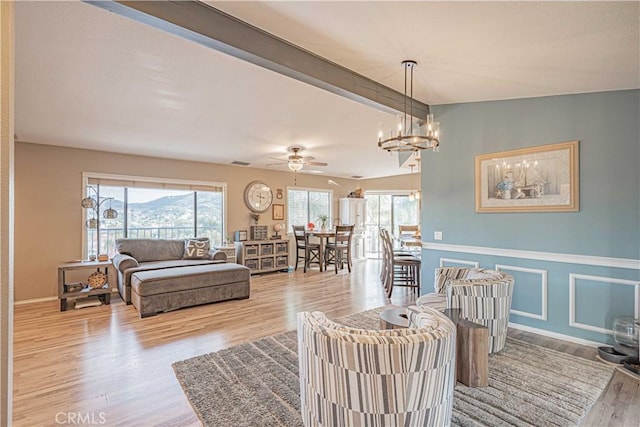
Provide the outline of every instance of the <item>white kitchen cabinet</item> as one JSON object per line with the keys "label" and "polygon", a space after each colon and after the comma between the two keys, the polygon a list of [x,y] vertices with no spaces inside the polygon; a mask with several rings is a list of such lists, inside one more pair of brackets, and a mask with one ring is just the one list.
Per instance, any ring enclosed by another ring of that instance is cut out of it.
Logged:
{"label": "white kitchen cabinet", "polygon": [[340,223],[344,225],[354,225],[354,233],[352,237],[352,246],[351,250],[352,254],[352,259],[365,259],[365,240],[364,242],[365,231],[366,200],[362,198],[339,198],[339,215]]}

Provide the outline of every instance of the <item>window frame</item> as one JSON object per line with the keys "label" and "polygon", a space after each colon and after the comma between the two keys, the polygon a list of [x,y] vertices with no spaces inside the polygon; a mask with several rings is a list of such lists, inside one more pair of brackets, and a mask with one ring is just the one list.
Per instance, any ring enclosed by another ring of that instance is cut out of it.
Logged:
{"label": "window frame", "polygon": [[[289,236],[293,235],[293,232],[291,228],[292,225],[290,221],[289,208],[289,203],[290,199],[289,195],[289,191],[307,191],[307,200],[309,200],[309,192],[328,193],[329,201],[328,214],[331,221],[334,217],[333,213],[334,211],[334,202],[333,189],[318,188],[310,187],[287,186],[286,189],[287,193],[286,202],[286,208],[287,216],[286,220],[287,234]],[[307,202],[307,222],[317,222],[309,220],[309,202]],[[304,225],[306,226],[306,222]]]}
{"label": "window frame", "polygon": [[[185,186],[218,187],[222,188],[222,235],[227,237],[227,210],[228,206],[227,195],[227,182],[222,182],[191,180],[127,175],[92,172],[82,172],[81,183],[81,195],[79,201],[86,197],[86,190],[89,184],[90,179],[116,180],[127,181],[144,182],[163,185],[167,185],[167,189],[172,189],[170,185]],[[88,259],[88,251],[87,247],[88,241],[88,235],[86,226],[84,224],[84,219],[87,211],[78,203],[81,214],[82,221],[81,244],[81,251],[83,259]],[[194,216],[198,213],[194,211]],[[202,190],[192,190],[195,191],[204,191]]]}

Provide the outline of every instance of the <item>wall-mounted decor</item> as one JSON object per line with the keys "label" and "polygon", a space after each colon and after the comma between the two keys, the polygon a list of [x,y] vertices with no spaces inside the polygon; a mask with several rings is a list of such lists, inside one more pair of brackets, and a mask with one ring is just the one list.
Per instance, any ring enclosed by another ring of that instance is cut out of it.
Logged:
{"label": "wall-mounted decor", "polygon": [[476,212],[579,212],[579,141],[566,142],[475,156],[475,184]]}
{"label": "wall-mounted decor", "polygon": [[244,192],[244,200],[246,205],[252,212],[259,213],[265,212],[268,209],[272,202],[273,196],[271,188],[261,181],[253,181],[246,186]]}
{"label": "wall-mounted decor", "polygon": [[276,191],[276,198],[278,199],[282,199],[283,197],[283,189],[279,188]]}
{"label": "wall-mounted decor", "polygon": [[284,205],[282,204],[273,204],[272,207],[272,219],[275,220],[284,220]]}

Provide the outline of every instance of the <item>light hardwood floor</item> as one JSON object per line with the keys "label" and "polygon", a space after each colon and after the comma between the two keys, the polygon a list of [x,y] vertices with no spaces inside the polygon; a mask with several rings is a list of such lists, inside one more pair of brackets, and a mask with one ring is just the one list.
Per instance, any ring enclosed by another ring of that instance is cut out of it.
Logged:
{"label": "light hardwood floor", "polygon": [[[311,310],[323,311],[331,318],[388,304],[407,306],[415,300],[415,294],[404,288],[396,288],[390,301],[386,298],[378,280],[379,262],[356,262],[353,274],[316,271],[268,274],[252,277],[250,300],[231,301],[175,311],[140,320],[134,308],[113,297],[111,305],[60,312],[57,301],[20,305],[15,307],[14,352],[14,426],[58,425],[70,421],[70,417],[92,417],[97,424],[104,419],[104,425],[143,426],[159,425],[176,426],[200,425],[174,375],[171,363],[228,347],[247,341],[295,328],[296,312]],[[640,382],[618,373],[587,420],[588,425],[640,425]],[[593,358],[595,349],[512,330],[512,336],[587,358]]]}

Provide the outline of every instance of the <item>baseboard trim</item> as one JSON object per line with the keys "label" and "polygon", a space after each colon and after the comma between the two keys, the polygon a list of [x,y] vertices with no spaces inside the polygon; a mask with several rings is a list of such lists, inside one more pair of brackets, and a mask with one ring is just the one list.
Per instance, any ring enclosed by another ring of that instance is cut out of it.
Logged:
{"label": "baseboard trim", "polygon": [[571,336],[549,331],[528,326],[524,325],[517,324],[509,322],[509,327],[516,329],[541,335],[548,337],[562,340],[574,343],[588,346],[593,347],[597,347],[605,345],[609,345],[608,344],[579,338]]}
{"label": "baseboard trim", "polygon": [[[47,297],[31,299],[26,300],[14,301],[14,306],[22,305],[45,302],[56,301],[59,299],[57,296],[49,296],[51,297]],[[116,288],[112,288],[111,291],[112,295],[118,293],[118,289]]]}
{"label": "baseboard trim", "polygon": [[422,249],[462,253],[466,253],[497,256],[544,261],[597,266],[635,270],[640,270],[640,260],[632,259],[570,254],[510,249],[449,244],[422,242]]}
{"label": "baseboard trim", "polygon": [[50,297],[39,298],[24,300],[16,301],[14,302],[14,306],[22,305],[45,302],[54,301],[58,300],[57,296],[54,296]]}

